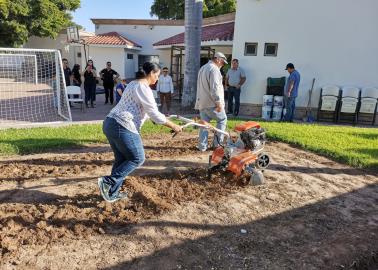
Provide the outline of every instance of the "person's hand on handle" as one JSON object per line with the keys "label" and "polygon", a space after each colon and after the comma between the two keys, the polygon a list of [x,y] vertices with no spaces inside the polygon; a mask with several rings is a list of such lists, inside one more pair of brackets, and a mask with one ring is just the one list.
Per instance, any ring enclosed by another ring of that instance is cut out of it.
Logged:
{"label": "person's hand on handle", "polygon": [[172,129],[172,133],[174,133],[173,137],[177,135],[178,133],[182,132],[182,127],[176,124],[169,120],[167,120],[166,124],[165,122],[165,126],[166,126]]}
{"label": "person's hand on handle", "polygon": [[179,133],[183,131],[182,127],[178,125],[174,124],[173,125],[172,129],[175,133]]}
{"label": "person's hand on handle", "polygon": [[220,102],[217,102],[216,105],[215,111],[219,113],[220,112],[222,111],[222,107]]}

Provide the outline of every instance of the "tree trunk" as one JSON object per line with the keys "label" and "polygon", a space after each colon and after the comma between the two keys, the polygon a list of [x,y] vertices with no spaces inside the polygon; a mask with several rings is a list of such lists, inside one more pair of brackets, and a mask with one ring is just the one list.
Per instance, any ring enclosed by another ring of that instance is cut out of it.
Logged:
{"label": "tree trunk", "polygon": [[185,0],[185,62],[184,83],[182,101],[182,105],[181,103],[183,109],[194,109],[195,99],[196,101],[197,82],[197,78],[200,65],[201,40],[202,26],[203,0]]}

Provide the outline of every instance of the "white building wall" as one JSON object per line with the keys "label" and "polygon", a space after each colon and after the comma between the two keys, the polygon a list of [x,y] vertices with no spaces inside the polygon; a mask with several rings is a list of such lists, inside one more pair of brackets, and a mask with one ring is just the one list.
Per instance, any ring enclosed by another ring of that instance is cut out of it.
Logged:
{"label": "white building wall", "polygon": [[[320,87],[326,84],[335,84],[340,86],[351,85],[362,87],[372,85],[378,86],[378,1],[374,0],[316,0],[237,0],[237,8],[233,52],[233,57],[240,59],[240,64],[246,72],[247,80],[242,92],[242,103],[261,104],[266,90],[266,80],[268,76],[275,77],[288,76],[284,68],[288,62],[293,62],[302,76],[297,104],[302,107],[307,105],[308,91],[311,85],[312,78],[316,78],[316,86],[315,99],[311,106],[317,107]],[[264,57],[264,42],[279,43],[277,57]],[[244,50],[245,42],[258,42],[258,56],[244,56]]]}
{"label": "white building wall", "polygon": [[[124,48],[114,48],[100,47],[90,46],[89,52],[89,56],[93,61],[98,73],[103,69],[106,68],[106,62],[109,61],[112,63],[112,68],[119,73],[121,77],[124,77],[125,67],[125,53]],[[83,66],[84,70],[85,66]]]}
{"label": "white building wall", "polygon": [[163,26],[157,25],[153,26],[143,25],[96,25],[96,34],[102,34],[110,32],[117,32],[129,39],[137,43],[142,46],[141,51],[137,54],[144,55],[155,55],[159,56],[160,62],[165,65],[167,65],[166,58],[166,54],[160,50],[153,49],[153,44],[159,41],[170,37],[185,31],[184,26]]}

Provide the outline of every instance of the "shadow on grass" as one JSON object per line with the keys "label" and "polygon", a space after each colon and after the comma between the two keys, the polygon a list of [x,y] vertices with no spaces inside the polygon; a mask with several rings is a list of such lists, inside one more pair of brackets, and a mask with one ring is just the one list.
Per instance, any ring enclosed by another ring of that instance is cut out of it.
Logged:
{"label": "shadow on grass", "polygon": [[37,153],[41,153],[49,150],[53,150],[57,152],[66,148],[76,148],[83,147],[85,144],[100,143],[102,142],[98,140],[81,140],[73,139],[57,138],[41,139],[29,138],[31,139],[11,140],[0,140],[0,144],[7,145],[5,153],[0,148],[0,154],[7,155],[16,154],[23,155]]}
{"label": "shadow on grass", "polygon": [[377,132],[373,134],[374,133],[353,133],[354,136],[370,140],[374,140],[374,141],[378,142],[378,130]]}

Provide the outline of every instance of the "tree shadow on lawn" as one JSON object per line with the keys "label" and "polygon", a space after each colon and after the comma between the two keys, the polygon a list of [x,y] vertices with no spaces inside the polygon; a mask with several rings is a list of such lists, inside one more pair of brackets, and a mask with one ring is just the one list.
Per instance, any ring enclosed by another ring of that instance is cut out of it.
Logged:
{"label": "tree shadow on lawn", "polygon": [[352,151],[369,157],[375,161],[371,162],[368,164],[369,168],[378,172],[378,137],[377,139],[377,147],[376,149],[370,148],[359,148],[349,149],[349,151]]}
{"label": "tree shadow on lawn", "polygon": [[378,130],[377,133],[352,133],[354,136],[363,138],[371,140],[378,141]]}
{"label": "tree shadow on lawn", "polygon": [[[112,266],[101,268],[105,270],[116,269],[239,269],[367,269],[372,270],[378,268],[378,226],[378,210],[376,206],[378,202],[378,184],[374,184],[349,193],[264,218],[244,224],[227,226],[221,225],[186,224],[177,222],[151,221],[133,225],[127,234],[131,234],[143,227],[189,229],[213,232],[211,235],[192,240],[186,240],[182,242],[154,252],[150,254]],[[242,229],[248,230],[246,234],[240,233]]]}

